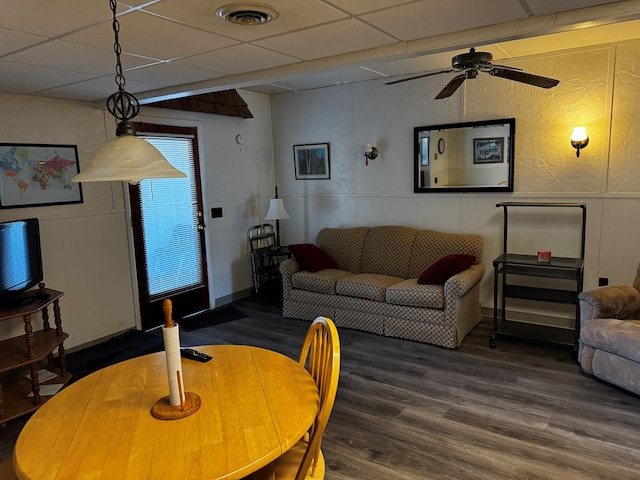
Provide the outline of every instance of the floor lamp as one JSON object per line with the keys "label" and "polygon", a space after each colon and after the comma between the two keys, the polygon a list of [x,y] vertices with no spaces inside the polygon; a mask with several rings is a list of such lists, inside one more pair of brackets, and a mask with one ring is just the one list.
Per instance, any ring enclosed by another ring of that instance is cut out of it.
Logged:
{"label": "floor lamp", "polygon": [[275,190],[275,198],[271,199],[270,200],[269,208],[264,220],[276,220],[276,243],[279,247],[280,243],[279,220],[284,219],[289,219],[290,217],[287,212],[284,206],[283,200],[278,197],[278,190],[276,185]]}

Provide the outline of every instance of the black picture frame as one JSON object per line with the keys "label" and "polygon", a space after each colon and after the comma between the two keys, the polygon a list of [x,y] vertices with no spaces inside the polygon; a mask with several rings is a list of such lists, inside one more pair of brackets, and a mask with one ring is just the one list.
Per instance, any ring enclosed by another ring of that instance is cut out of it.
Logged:
{"label": "black picture frame", "polygon": [[71,178],[79,173],[79,165],[77,145],[0,143],[0,208],[14,208],[82,203],[83,197],[81,184],[71,182]]}
{"label": "black picture frame", "polygon": [[307,180],[330,179],[330,148],[329,143],[317,143],[313,144],[302,144],[293,146],[294,156],[295,178],[298,180]]}
{"label": "black picture frame", "polygon": [[473,164],[481,164],[504,163],[504,137],[492,137],[488,138],[473,138]]}

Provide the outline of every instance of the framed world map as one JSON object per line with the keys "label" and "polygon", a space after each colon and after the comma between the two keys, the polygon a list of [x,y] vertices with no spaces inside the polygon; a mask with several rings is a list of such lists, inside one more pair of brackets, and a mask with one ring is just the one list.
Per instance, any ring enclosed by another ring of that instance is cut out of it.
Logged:
{"label": "framed world map", "polygon": [[77,146],[73,145],[21,144],[12,144],[0,143],[0,208],[8,208],[79,203],[83,202],[81,183],[71,183],[71,178],[79,173]]}

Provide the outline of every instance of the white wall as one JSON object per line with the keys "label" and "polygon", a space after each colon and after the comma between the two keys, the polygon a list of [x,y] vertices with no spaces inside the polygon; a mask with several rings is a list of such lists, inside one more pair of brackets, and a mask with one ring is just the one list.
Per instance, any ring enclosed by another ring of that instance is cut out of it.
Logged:
{"label": "white wall", "polygon": [[[482,74],[475,80],[470,80],[449,99],[434,101],[433,97],[449,79],[448,75],[439,75],[386,87],[383,80],[276,96],[272,99],[276,172],[276,179],[291,219],[280,223],[284,242],[314,241],[318,230],[324,226],[402,224],[456,232],[478,232],[485,237],[484,263],[488,271],[482,283],[482,304],[492,306],[492,259],[502,251],[502,210],[495,205],[502,200],[584,202],[588,205],[585,288],[597,286],[598,277],[608,277],[611,283],[630,283],[640,258],[640,176],[640,110],[638,95],[640,83],[634,64],[640,56],[640,43],[596,47],[525,58],[507,63],[529,72],[561,79],[559,87],[546,90]],[[412,135],[414,126],[515,117],[515,193],[459,193],[413,194],[413,154]],[[510,241],[510,247],[533,254],[539,249],[550,249],[554,254],[573,256],[579,252],[579,214],[554,220],[536,214],[519,240]],[[294,180],[291,145],[306,142],[329,142],[331,146],[331,179],[310,181]],[[578,159],[568,139],[575,125],[586,125],[591,142]],[[379,148],[380,156],[366,167],[361,147],[368,142]]]}
{"label": "white wall", "polygon": [[[64,331],[69,333],[66,348],[85,344],[139,325],[134,266],[129,249],[128,212],[123,184],[115,183],[83,183],[84,202],[80,204],[26,208],[0,209],[0,221],[36,217],[40,218],[45,283],[49,287],[66,293],[60,303]],[[135,120],[181,125],[196,125],[199,129],[200,152],[203,175],[208,252],[212,305],[252,286],[246,236],[250,226],[261,222],[273,190],[273,170],[269,96],[241,92],[255,118],[247,119],[147,108]],[[3,113],[0,117],[0,129],[5,143],[77,144],[82,169],[101,145],[114,135],[114,122],[109,114],[86,104],[15,95],[0,95]],[[24,333],[23,323],[18,319],[0,323],[0,339]],[[211,207],[223,207],[223,218],[210,219]],[[234,139],[240,132],[247,141],[239,146]],[[34,317],[34,325],[40,326],[40,320]]]}

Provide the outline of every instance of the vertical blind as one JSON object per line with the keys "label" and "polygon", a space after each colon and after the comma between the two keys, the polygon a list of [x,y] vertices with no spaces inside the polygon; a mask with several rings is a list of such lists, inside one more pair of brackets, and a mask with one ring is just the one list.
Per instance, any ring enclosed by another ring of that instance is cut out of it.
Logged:
{"label": "vertical blind", "polygon": [[151,300],[163,297],[170,292],[186,291],[203,285],[201,245],[198,230],[198,209],[192,138],[177,136],[161,136],[139,135],[157,148],[173,166],[187,174],[187,178],[155,179],[147,179],[140,182],[140,204],[142,220],[142,228],[148,283],[148,292]]}

